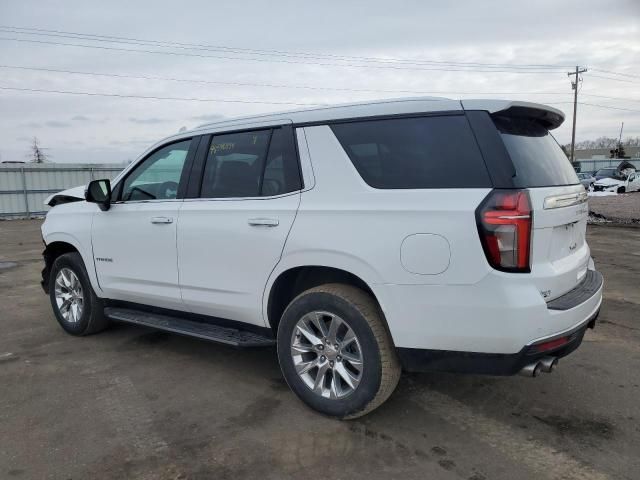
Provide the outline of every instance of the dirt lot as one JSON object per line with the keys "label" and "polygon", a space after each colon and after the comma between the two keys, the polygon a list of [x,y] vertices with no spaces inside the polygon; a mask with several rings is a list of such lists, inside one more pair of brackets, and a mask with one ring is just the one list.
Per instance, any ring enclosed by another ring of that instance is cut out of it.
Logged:
{"label": "dirt lot", "polygon": [[518,377],[503,378],[445,374],[405,374],[394,396],[376,412],[357,421],[337,422],[308,410],[288,390],[280,374],[274,350],[239,350],[131,326],[118,326],[102,334],[85,338],[69,337],[58,327],[38,283],[41,246],[38,221],[0,222],[0,477],[4,479],[95,479],[99,478],[190,479],[256,478],[405,479],[640,479],[640,228],[590,226],[589,239],[597,265],[606,277],[606,299],[597,329],[588,332],[581,348],[562,362],[556,372],[533,379]]}
{"label": "dirt lot", "polygon": [[589,196],[589,208],[590,212],[594,213],[609,221],[619,223],[633,223],[640,224],[640,192],[632,192],[623,194],[608,196]]}

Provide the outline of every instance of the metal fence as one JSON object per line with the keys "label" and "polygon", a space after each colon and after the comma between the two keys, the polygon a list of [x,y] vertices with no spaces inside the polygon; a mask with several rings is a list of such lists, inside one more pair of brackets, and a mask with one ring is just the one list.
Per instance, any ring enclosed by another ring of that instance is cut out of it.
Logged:
{"label": "metal fence", "polygon": [[[579,164],[578,171],[583,172],[597,171],[602,168],[611,167],[617,167],[624,159],[579,159],[575,162]],[[625,159],[632,164],[637,167],[635,168],[640,168],[640,159],[638,158]]]}
{"label": "metal fence", "polygon": [[32,165],[27,164],[18,166],[0,166],[0,218],[28,218],[45,215],[49,207],[43,204],[48,195],[73,187],[88,184],[92,179],[107,178],[112,179],[125,167],[121,165],[116,166],[94,165],[66,165],[58,164]]}

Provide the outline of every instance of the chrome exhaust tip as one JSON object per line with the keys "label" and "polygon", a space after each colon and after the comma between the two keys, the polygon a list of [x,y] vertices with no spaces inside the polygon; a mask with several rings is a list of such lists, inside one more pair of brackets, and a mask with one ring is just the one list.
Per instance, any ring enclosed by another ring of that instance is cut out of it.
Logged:
{"label": "chrome exhaust tip", "polygon": [[554,370],[558,363],[558,358],[556,357],[546,356],[548,357],[544,357],[540,360],[539,365],[541,366],[541,370],[546,373],[550,373]]}
{"label": "chrome exhaust tip", "polygon": [[530,377],[536,377],[541,371],[541,364],[540,362],[536,362],[527,365],[521,369],[518,373],[523,376]]}

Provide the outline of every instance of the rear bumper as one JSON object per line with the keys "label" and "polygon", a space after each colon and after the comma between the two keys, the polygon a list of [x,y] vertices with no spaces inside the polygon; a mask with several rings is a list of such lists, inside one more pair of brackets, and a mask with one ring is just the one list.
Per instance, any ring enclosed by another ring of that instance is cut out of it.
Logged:
{"label": "rear bumper", "polygon": [[514,375],[527,365],[534,363],[548,356],[559,358],[567,356],[579,347],[588,328],[594,328],[599,313],[599,309],[594,315],[572,330],[544,340],[545,342],[556,338],[567,338],[567,342],[560,346],[540,351],[536,347],[541,341],[524,346],[518,353],[510,354],[467,352],[408,348],[396,348],[397,353],[404,370],[410,372],[440,371],[503,376]]}
{"label": "rear bumper", "polygon": [[[583,281],[567,294],[547,303],[532,282],[515,282],[502,276],[493,275],[476,284],[468,286],[388,285],[384,290],[374,291],[381,302],[399,356],[405,369],[409,371],[441,370],[506,375],[513,374],[525,365],[543,356],[565,356],[579,346],[585,331],[589,325],[593,326],[602,302],[603,278],[597,271],[589,269]],[[554,350],[541,353],[530,347],[561,337],[572,337]]]}

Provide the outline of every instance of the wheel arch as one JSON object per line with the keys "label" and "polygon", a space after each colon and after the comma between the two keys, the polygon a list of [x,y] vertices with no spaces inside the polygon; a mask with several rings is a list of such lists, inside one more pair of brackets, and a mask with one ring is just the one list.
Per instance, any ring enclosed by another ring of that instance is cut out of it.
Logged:
{"label": "wheel arch", "polygon": [[275,337],[281,316],[288,305],[297,295],[311,288],[328,283],[341,283],[355,286],[372,296],[378,307],[386,329],[391,334],[381,303],[369,283],[360,276],[348,270],[334,266],[318,264],[292,266],[281,271],[277,275],[273,275],[265,295],[264,310],[266,314],[266,326],[272,329]]}
{"label": "wheel arch", "polygon": [[87,274],[95,292],[101,291],[99,285],[93,260],[91,246],[88,253],[82,248],[81,244],[74,236],[61,232],[57,233],[50,233],[44,236],[45,248],[42,254],[44,260],[45,266],[42,272],[42,286],[48,294],[48,280],[51,267],[56,258],[67,253],[76,252],[81,256],[84,263]]}

